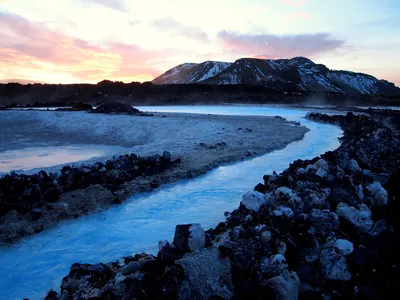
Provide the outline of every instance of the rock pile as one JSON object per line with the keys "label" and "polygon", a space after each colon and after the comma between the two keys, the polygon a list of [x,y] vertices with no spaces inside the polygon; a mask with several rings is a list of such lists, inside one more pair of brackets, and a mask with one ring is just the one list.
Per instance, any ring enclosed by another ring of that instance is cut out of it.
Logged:
{"label": "rock pile", "polygon": [[110,102],[105,102],[101,104],[95,109],[90,111],[92,113],[114,114],[118,113],[131,114],[141,114],[141,111],[135,108],[128,104],[123,103],[114,101]]}
{"label": "rock pile", "polygon": [[60,174],[47,173],[43,171],[33,175],[11,173],[0,178],[0,224],[1,232],[0,237],[2,242],[13,241],[23,235],[39,232],[63,219],[74,218],[84,213],[104,208],[121,200],[113,192],[117,191],[125,182],[129,182],[137,178],[148,178],[180,164],[180,159],[172,161],[170,152],[164,152],[162,156],[140,157],[134,154],[122,155],[104,163],[99,162],[92,165],[75,168],[68,166],[63,167]]}
{"label": "rock pile", "polygon": [[121,263],[88,265],[74,264],[70,272],[63,280],[60,294],[53,291],[48,294],[46,299],[258,299],[334,299],[343,298],[374,299],[391,298],[398,293],[400,273],[400,197],[399,193],[400,171],[400,143],[398,137],[380,121],[369,117],[352,115],[331,117],[319,114],[312,114],[307,117],[313,120],[339,124],[345,130],[342,144],[338,149],[308,161],[297,160],[286,170],[280,174],[264,175],[264,182],[257,185],[253,191],[244,195],[240,207],[228,215],[227,220],[204,233],[199,225],[193,224],[177,226],[173,244],[166,241],[160,242],[158,257],[142,254],[127,258]]}

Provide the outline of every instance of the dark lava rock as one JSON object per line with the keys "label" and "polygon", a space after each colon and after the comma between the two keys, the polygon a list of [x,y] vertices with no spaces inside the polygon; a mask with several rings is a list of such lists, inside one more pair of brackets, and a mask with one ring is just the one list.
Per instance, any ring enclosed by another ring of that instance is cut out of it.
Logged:
{"label": "dark lava rock", "polygon": [[41,213],[42,213],[40,208],[37,208],[33,209],[31,213],[32,217],[32,221],[33,219],[34,221],[39,219],[41,215]]}
{"label": "dark lava rock", "polygon": [[55,202],[59,200],[61,193],[62,192],[60,188],[54,187],[47,189],[44,193],[44,200],[50,202]]}
{"label": "dark lava rock", "polygon": [[322,274],[326,279],[331,280],[347,281],[351,279],[351,273],[350,273],[347,265],[346,260],[335,248],[330,248],[322,251],[320,257],[320,269]]}
{"label": "dark lava rock", "polygon": [[200,224],[189,224],[187,225],[177,225],[176,227],[174,239],[173,243],[178,250],[184,252],[192,252],[200,249],[204,247],[205,243],[205,231],[201,228]]}
{"label": "dark lava rock", "polygon": [[138,109],[134,108],[128,104],[123,103],[114,101],[112,102],[106,102],[100,105],[95,109],[89,112],[94,113],[100,113],[109,114],[116,113],[135,114],[139,114],[140,112]]}
{"label": "dark lava rock", "polygon": [[87,282],[93,287],[98,288],[102,287],[111,278],[114,273],[107,265],[101,263],[92,265],[75,263],[71,267],[69,275],[63,279],[61,286],[61,290],[66,290],[72,294],[79,290],[81,284]]}

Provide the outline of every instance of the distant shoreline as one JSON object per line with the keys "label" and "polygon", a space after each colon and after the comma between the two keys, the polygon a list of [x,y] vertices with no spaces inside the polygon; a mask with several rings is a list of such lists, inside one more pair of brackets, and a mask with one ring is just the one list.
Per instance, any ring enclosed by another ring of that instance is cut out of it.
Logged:
{"label": "distant shoreline", "polygon": [[304,91],[295,89],[281,88],[274,89],[261,85],[247,85],[243,84],[231,85],[183,84],[156,85],[151,83],[127,83],[106,81],[96,84],[32,84],[24,85],[16,83],[0,84],[0,107],[14,107],[23,105],[32,107],[45,106],[70,106],[81,102],[96,105],[105,101],[118,101],[133,105],[178,105],[235,103],[252,104],[304,104],[327,105],[355,106],[360,105],[379,105],[400,106],[400,94],[350,94],[327,92]]}

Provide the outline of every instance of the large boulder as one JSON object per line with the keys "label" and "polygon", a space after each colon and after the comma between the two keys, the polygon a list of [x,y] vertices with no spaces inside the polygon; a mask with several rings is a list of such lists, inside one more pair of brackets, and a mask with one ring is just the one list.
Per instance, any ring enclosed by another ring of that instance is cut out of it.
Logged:
{"label": "large boulder", "polygon": [[175,245],[169,243],[168,241],[164,240],[163,241],[159,241],[158,246],[158,253],[157,257],[161,260],[167,262],[173,262],[176,258],[178,254],[178,250],[176,249]]}
{"label": "large boulder", "polygon": [[327,197],[330,195],[331,191],[329,188],[325,188],[325,189],[318,191],[306,190],[309,194],[306,198],[306,199],[311,201],[313,204],[321,206],[325,204]]}
{"label": "large boulder", "polygon": [[293,211],[290,207],[284,206],[279,206],[278,208],[272,211],[272,215],[276,217],[281,217],[288,218],[288,219],[293,217],[294,216],[294,212]]}
{"label": "large boulder", "polygon": [[330,170],[329,169],[329,165],[328,162],[324,159],[319,159],[314,165],[317,169],[321,168],[326,171]]}
{"label": "large boulder", "polygon": [[228,287],[232,286],[231,262],[228,257],[223,258],[220,254],[218,248],[214,248],[204,249],[188,254],[175,262],[182,266],[185,274],[186,287],[184,287],[185,291],[185,296],[182,292],[183,290],[181,287],[180,299],[209,299],[213,297],[225,299],[229,299],[233,296]]}
{"label": "large boulder", "polygon": [[261,193],[254,191],[244,194],[241,203],[243,205],[248,209],[253,211],[258,212],[261,206],[265,204],[267,201],[267,199],[265,195]]}
{"label": "large boulder", "polygon": [[295,196],[296,195],[294,191],[291,189],[287,187],[279,187],[279,188],[275,190],[274,195],[277,197],[289,199]]}
{"label": "large boulder", "polygon": [[334,167],[334,171],[333,169],[336,178],[341,181],[343,178],[345,174],[345,171],[338,165]]}
{"label": "large boulder", "polygon": [[173,243],[178,250],[185,252],[193,252],[200,249],[204,247],[205,243],[205,231],[201,228],[200,224],[188,224],[186,225],[177,225],[176,227],[174,239]]}
{"label": "large boulder", "polygon": [[315,175],[321,178],[325,178],[329,175],[328,174],[325,170],[326,169],[320,168],[319,168],[316,173]]}
{"label": "large boulder", "polygon": [[260,238],[263,245],[266,246],[270,243],[272,239],[272,235],[271,231],[267,230],[265,230],[260,233]]}
{"label": "large boulder", "polygon": [[334,231],[339,228],[339,221],[338,216],[334,213],[327,209],[322,210],[320,209],[313,209],[309,215],[308,217],[308,221],[310,222],[312,226],[318,230],[318,232],[329,232]]}
{"label": "large boulder", "polygon": [[351,172],[355,173],[359,173],[361,172],[361,168],[359,166],[357,161],[353,159],[350,159],[348,163],[347,169]]}
{"label": "large boulder", "polygon": [[344,256],[346,256],[352,253],[354,249],[353,247],[353,243],[350,242],[350,241],[343,239],[339,239],[335,241],[334,246],[334,247],[338,249],[340,253]]}
{"label": "large boulder", "polygon": [[326,279],[330,280],[345,281],[349,281],[352,277],[347,265],[346,260],[339,252],[336,248],[327,248],[329,249],[322,250],[320,256],[320,269],[321,273]]}
{"label": "large boulder", "polygon": [[300,280],[296,273],[296,272],[285,270],[279,275],[271,278],[262,283],[263,286],[266,286],[273,290],[277,295],[276,299],[289,300],[294,300],[298,298],[299,289],[300,285]]}
{"label": "large boulder", "polygon": [[362,232],[367,232],[371,229],[374,224],[373,220],[371,219],[372,215],[371,210],[364,204],[358,205],[358,209],[343,202],[338,204],[336,212],[338,216],[346,220],[354,226],[354,227]]}
{"label": "large boulder", "polygon": [[286,258],[281,254],[275,254],[270,257],[268,263],[271,266],[276,266],[279,270],[283,270],[287,268],[288,266],[288,264]]}
{"label": "large boulder", "polygon": [[380,206],[386,206],[388,203],[388,195],[387,191],[383,188],[380,182],[376,181],[374,181],[374,182],[366,186],[366,188],[370,193],[372,197],[371,205],[379,207]]}

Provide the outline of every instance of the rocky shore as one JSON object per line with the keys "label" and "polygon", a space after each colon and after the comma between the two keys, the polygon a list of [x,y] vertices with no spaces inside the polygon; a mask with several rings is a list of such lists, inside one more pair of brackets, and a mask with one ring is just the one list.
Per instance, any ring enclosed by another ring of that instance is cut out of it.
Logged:
{"label": "rocky shore", "polygon": [[[78,168],[67,166],[62,168],[60,174],[42,171],[33,175],[28,175],[12,173],[0,178],[0,244],[9,244],[24,236],[40,232],[53,226],[62,220],[76,218],[81,215],[107,208],[113,204],[121,203],[127,197],[135,192],[140,192],[148,191],[159,186],[158,176],[167,170],[178,167],[182,163],[180,159],[171,160],[170,152],[165,152],[160,156],[142,157],[132,154],[121,155],[104,163],[100,162],[90,165],[84,165]],[[124,194],[124,185],[127,181],[131,187],[131,194]],[[136,187],[136,191],[132,187]]]}
{"label": "rocky shore", "polygon": [[393,120],[375,114],[368,116],[356,116],[350,113],[345,116],[329,116],[316,113],[307,115],[310,120],[340,125],[345,132],[340,148],[308,161],[296,160],[281,174],[264,175],[263,181],[251,191],[245,194],[239,208],[227,214],[227,219],[215,228],[204,232],[199,224],[177,225],[173,242],[163,241],[159,242],[159,252],[156,257],[142,253],[115,262],[94,264],[73,264],[69,274],[62,280],[60,293],[53,291],[49,292],[45,299],[240,299],[337,299],[341,298],[374,299],[390,299],[398,295],[400,272],[400,206],[399,202],[400,196],[400,141],[396,132],[399,116],[395,115]]}

